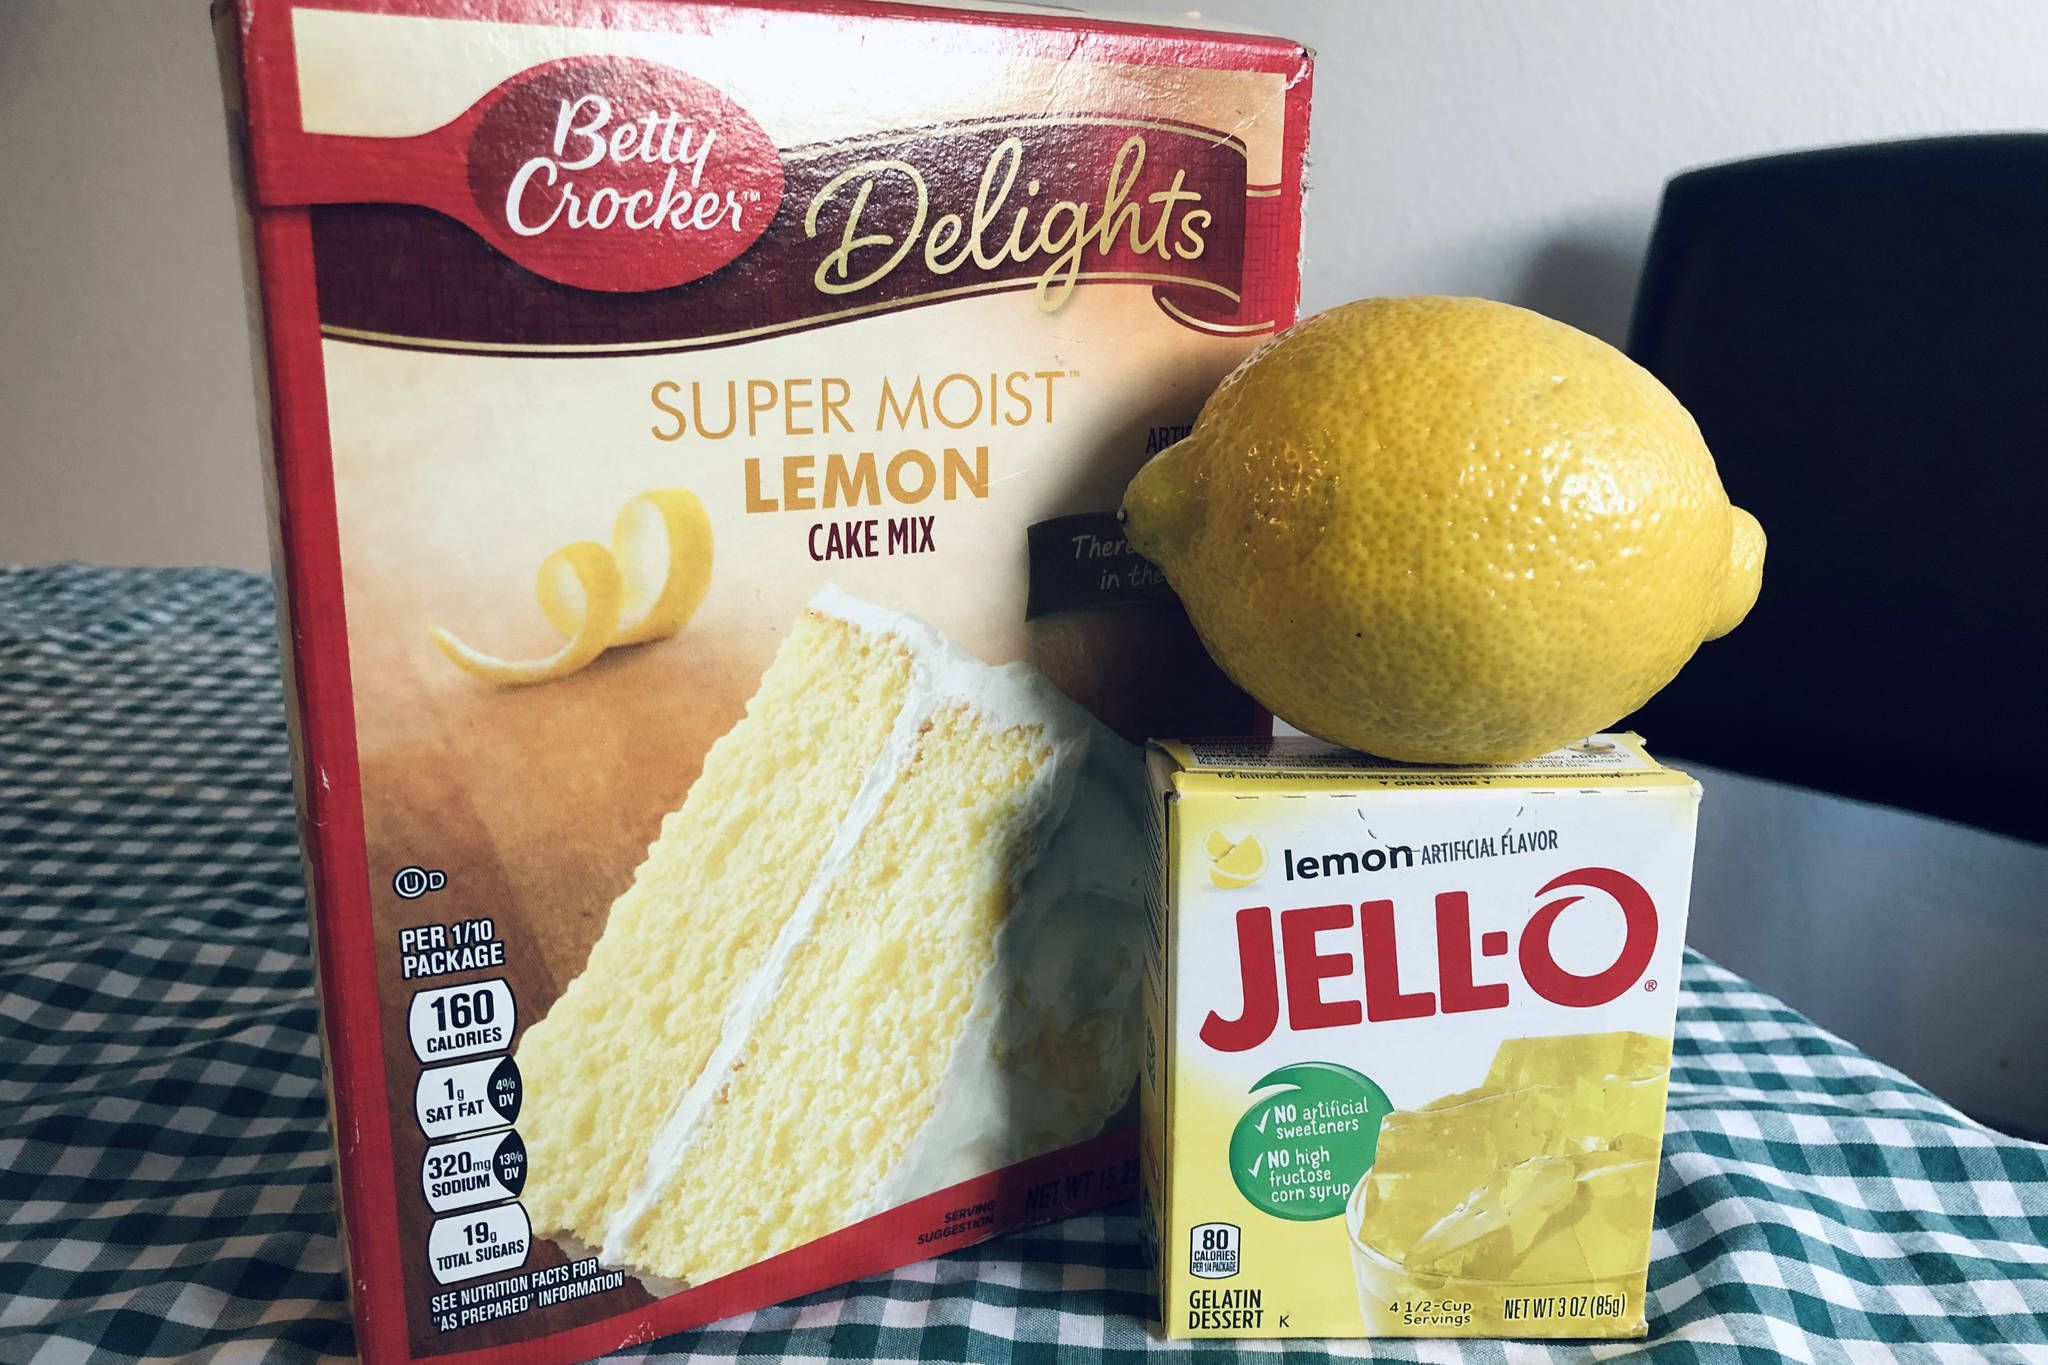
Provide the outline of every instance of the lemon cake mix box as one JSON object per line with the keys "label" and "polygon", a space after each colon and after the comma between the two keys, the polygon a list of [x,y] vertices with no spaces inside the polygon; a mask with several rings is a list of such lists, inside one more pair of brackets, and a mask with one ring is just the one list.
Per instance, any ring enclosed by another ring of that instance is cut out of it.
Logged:
{"label": "lemon cake mix box", "polygon": [[1147,962],[1142,1162],[1147,1250],[1157,1268],[1161,1321],[1170,1336],[1628,1337],[1645,1332],[1644,1295],[1700,787],[1650,758],[1634,735],[1615,733],[1506,768],[1433,768],[1389,763],[1308,740],[1155,744],[1149,752],[1157,864]]}
{"label": "lemon cake mix box", "polygon": [[351,1292],[368,1360],[571,1360],[734,1314],[1136,1193],[1147,734],[1248,730],[1256,710],[1209,662],[1160,576],[1125,544],[1113,512],[1134,469],[1185,431],[1214,384],[1295,315],[1310,58],[1291,41],[1016,6],[630,0],[227,0],[216,6],[255,284],[296,748]]}

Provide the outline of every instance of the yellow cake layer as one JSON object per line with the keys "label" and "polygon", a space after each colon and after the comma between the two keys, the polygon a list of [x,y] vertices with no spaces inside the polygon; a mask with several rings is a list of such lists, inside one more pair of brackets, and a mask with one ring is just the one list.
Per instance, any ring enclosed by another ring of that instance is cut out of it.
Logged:
{"label": "yellow cake layer", "polygon": [[784,641],[741,722],[713,745],[682,807],[668,816],[630,888],[617,900],[585,970],[522,1040],[516,1055],[529,1095],[519,1126],[531,1157],[524,1200],[537,1233],[601,1245],[608,1222],[635,1188],[653,1135],[713,1051],[730,1001],[757,966],[815,875],[831,834],[887,740],[911,685],[911,656],[901,640],[807,611]]}
{"label": "yellow cake layer", "polygon": [[1018,874],[1033,853],[1035,784],[1052,751],[1038,725],[1001,727],[957,701],[936,709],[853,854],[825,892],[811,933],[791,958],[770,1012],[758,1023],[691,1136],[680,1167],[644,1220],[626,1236],[627,1260],[660,1277],[702,1283],[855,1222],[868,1198],[902,1159],[928,1118],[970,1013],[993,1006],[977,992],[992,967]]}

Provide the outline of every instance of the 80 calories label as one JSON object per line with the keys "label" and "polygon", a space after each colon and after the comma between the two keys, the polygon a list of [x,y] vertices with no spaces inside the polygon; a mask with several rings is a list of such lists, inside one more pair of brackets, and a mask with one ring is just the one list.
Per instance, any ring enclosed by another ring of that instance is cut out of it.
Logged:
{"label": "80 calories label", "polygon": [[512,991],[503,978],[422,991],[413,997],[408,1014],[408,1032],[415,1055],[423,1062],[434,1062],[502,1050],[510,1045],[516,1023],[516,1008]]}

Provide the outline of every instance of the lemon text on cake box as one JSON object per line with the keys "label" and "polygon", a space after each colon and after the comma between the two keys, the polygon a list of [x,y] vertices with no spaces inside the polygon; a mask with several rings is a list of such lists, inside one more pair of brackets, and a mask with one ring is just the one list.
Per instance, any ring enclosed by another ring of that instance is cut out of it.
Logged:
{"label": "lemon text on cake box", "polygon": [[1433,769],[1389,763],[1303,739],[1229,743],[1154,743],[1149,754],[1157,853],[1144,992],[1148,1020],[1142,1086],[1145,1240],[1157,1274],[1160,1321],[1170,1336],[1633,1336],[1645,1331],[1643,1298],[1700,787],[1689,776],[1656,763],[1633,734],[1603,735],[1514,767]]}

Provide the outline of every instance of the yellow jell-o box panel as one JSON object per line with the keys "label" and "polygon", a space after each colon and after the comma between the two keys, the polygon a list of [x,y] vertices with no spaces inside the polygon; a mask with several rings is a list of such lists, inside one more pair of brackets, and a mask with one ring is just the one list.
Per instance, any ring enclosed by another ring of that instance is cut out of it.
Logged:
{"label": "yellow jell-o box panel", "polygon": [[1153,745],[1150,760],[1159,861],[1146,985],[1143,1176],[1163,1327],[1170,1336],[1368,1336],[1618,1337],[1640,1335],[1699,788],[1690,777],[1655,763],[1632,735],[1601,736],[1508,769],[1432,769],[1385,763],[1309,741]]}

